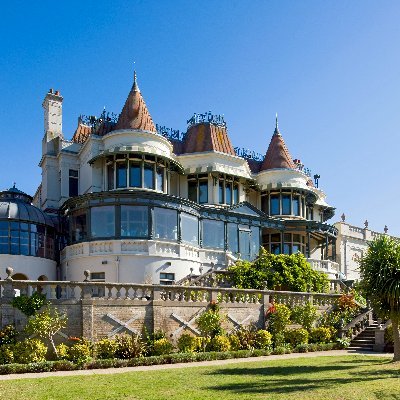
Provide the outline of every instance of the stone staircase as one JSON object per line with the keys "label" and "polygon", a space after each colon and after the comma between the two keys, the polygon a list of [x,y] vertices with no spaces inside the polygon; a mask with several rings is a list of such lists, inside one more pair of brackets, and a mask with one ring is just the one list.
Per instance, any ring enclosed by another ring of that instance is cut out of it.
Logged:
{"label": "stone staircase", "polygon": [[358,335],[353,338],[348,349],[348,350],[356,352],[357,351],[374,351],[375,337],[375,329],[379,328],[378,322],[375,320],[367,326],[366,326],[364,330],[359,333]]}

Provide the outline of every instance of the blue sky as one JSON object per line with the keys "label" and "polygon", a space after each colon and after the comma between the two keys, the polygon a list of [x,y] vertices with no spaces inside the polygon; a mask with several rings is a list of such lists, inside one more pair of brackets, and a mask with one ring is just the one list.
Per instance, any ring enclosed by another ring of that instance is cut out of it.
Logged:
{"label": "blue sky", "polygon": [[65,138],[71,138],[76,127],[78,114],[99,114],[104,107],[119,114],[131,86],[135,60],[140,88],[155,122],[185,131],[186,121],[194,112],[211,112],[225,116],[233,145],[265,153],[274,129],[275,112],[279,113],[279,126],[293,158],[298,158],[315,173],[321,174],[320,186],[327,194],[328,202],[337,208],[333,223],[344,211],[348,222],[360,226],[367,218],[372,229],[381,231],[386,223],[391,234],[400,235],[400,215],[395,206],[400,196],[398,173],[400,84],[400,2],[396,1],[212,1],[103,1],[59,2],[8,2],[2,5],[2,23],[0,27],[0,109],[2,145],[0,149],[0,188],[8,188],[15,180],[20,189],[33,195],[40,181],[41,140],[43,135],[43,114],[41,103],[49,87],[60,90],[63,96],[63,122]]}

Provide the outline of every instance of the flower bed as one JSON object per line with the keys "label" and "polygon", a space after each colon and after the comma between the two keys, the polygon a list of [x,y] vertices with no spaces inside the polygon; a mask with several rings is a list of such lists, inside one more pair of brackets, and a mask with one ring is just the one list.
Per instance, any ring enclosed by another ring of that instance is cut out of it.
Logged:
{"label": "flower bed", "polygon": [[94,359],[81,364],[65,360],[47,361],[25,364],[10,364],[0,365],[0,375],[24,373],[32,373],[62,371],[81,370],[116,368],[157,365],[219,360],[268,356],[272,354],[300,353],[307,352],[332,350],[340,348],[334,343],[327,343],[323,344],[319,344],[299,345],[293,349],[288,346],[277,348],[273,351],[260,349],[231,351],[225,352],[182,353],[174,353],[166,355],[156,356],[140,357],[128,359]]}

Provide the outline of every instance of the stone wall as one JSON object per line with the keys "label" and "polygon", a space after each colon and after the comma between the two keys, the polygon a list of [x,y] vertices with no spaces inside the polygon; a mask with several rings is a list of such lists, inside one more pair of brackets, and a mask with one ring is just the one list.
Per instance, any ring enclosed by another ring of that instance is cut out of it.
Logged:
{"label": "stone wall", "polygon": [[265,313],[272,302],[296,305],[310,301],[322,310],[331,304],[340,295],[265,291],[199,287],[150,285],[120,284],[85,282],[64,282],[14,281],[10,279],[0,282],[0,313],[1,327],[14,323],[19,331],[26,325],[26,317],[19,311],[11,306],[12,298],[17,294],[30,294],[37,290],[46,293],[52,307],[68,316],[68,326],[59,333],[57,342],[70,337],[84,337],[94,340],[123,333],[141,333],[145,327],[150,332],[162,330],[174,341],[184,332],[189,332],[195,335],[200,335],[195,320],[208,308],[211,301],[219,302],[221,312],[224,316],[224,327],[228,332],[253,323],[262,329],[265,325]]}

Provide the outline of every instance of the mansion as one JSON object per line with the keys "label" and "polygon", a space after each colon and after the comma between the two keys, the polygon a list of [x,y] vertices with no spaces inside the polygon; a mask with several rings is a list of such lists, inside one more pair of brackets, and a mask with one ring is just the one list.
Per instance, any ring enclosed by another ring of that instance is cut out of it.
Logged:
{"label": "mansion", "polygon": [[334,208],[327,203],[325,194],[318,186],[318,175],[312,176],[299,160],[292,158],[276,123],[269,145],[265,143],[262,155],[233,147],[223,117],[211,113],[195,114],[188,120],[186,133],[172,130],[154,123],[138,85],[135,73],[132,87],[118,116],[104,112],[98,117],[79,117],[75,132],[67,140],[62,129],[62,97],[59,91],[49,90],[44,99],[44,132],[41,161],[42,181],[33,197],[13,188],[0,193],[0,263],[14,269],[14,279],[82,281],[86,270],[90,270],[90,280],[112,282],[161,283],[167,284],[178,282],[191,273],[198,275],[211,269],[223,269],[239,259],[252,260],[257,256],[260,246],[275,254],[303,253],[314,268],[325,272],[332,278],[341,273],[353,278],[344,259],[342,241],[337,246],[338,235],[343,229],[344,222],[333,225],[328,222],[334,215]]}

